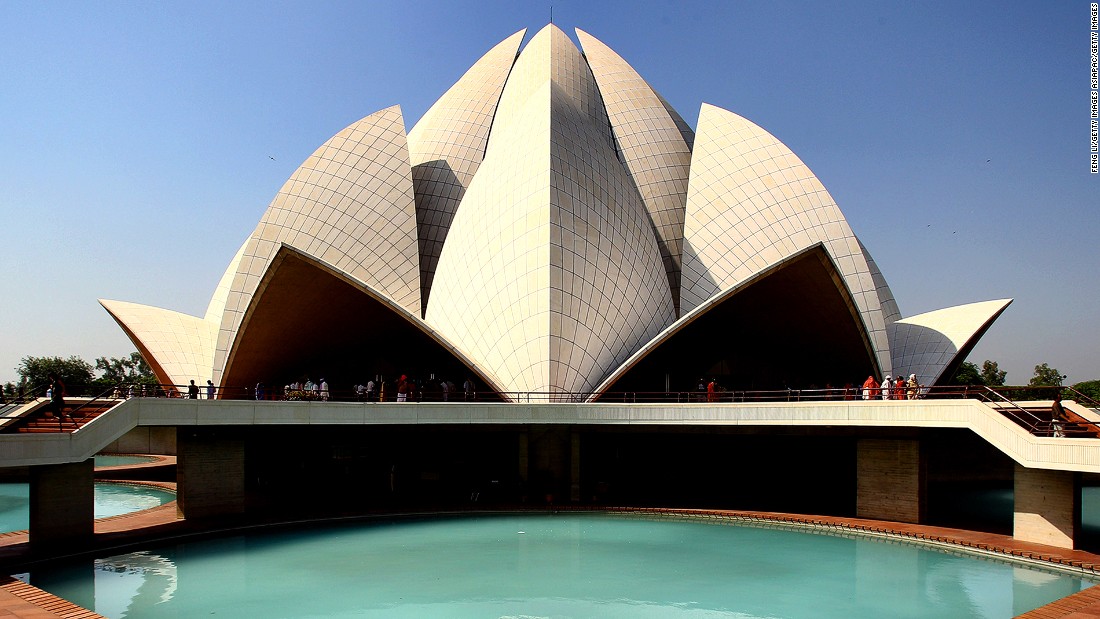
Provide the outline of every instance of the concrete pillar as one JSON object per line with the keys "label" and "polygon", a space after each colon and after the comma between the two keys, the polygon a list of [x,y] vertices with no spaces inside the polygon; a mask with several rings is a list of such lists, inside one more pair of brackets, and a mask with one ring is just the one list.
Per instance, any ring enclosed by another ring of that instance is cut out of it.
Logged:
{"label": "concrete pillar", "polygon": [[1030,469],[1017,464],[1015,469],[1014,488],[1014,525],[1013,536],[1018,540],[1070,549],[1074,548],[1076,533],[1080,525],[1080,496],[1079,475],[1073,472]]}
{"label": "concrete pillar", "polygon": [[857,471],[856,516],[863,518],[912,523],[923,522],[926,506],[926,482],[925,467],[919,440],[885,439],[859,439],[857,443]]}
{"label": "concrete pillar", "polygon": [[94,458],[78,463],[36,466],[30,468],[30,497],[29,540],[32,546],[43,548],[78,548],[90,543],[94,535]]}
{"label": "concrete pillar", "polygon": [[177,508],[180,515],[186,518],[202,518],[243,514],[245,510],[245,452],[243,439],[228,430],[190,429],[180,428],[177,438]]}

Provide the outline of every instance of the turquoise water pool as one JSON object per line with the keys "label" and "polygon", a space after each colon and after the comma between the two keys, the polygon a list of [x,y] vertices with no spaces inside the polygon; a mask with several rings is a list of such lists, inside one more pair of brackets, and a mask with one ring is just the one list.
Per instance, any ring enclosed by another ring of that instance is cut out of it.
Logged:
{"label": "turquoise water pool", "polygon": [[31,573],[31,583],[111,618],[248,617],[311,618],[497,617],[752,618],[1011,617],[1092,585],[1087,581],[1067,575],[863,537],[840,537],[774,528],[758,528],[694,520],[646,518],[603,514],[491,516],[349,524],[304,531],[253,534],[164,546]]}
{"label": "turquoise water pool", "polygon": [[158,461],[158,458],[149,456],[107,455],[96,455],[94,458],[94,467],[106,467],[142,464]]}
{"label": "turquoise water pool", "polygon": [[[148,486],[139,486],[96,482],[94,489],[94,518],[101,518],[119,515],[156,507],[176,499],[175,493]],[[27,529],[29,525],[29,483],[0,483],[0,532],[18,531]]]}

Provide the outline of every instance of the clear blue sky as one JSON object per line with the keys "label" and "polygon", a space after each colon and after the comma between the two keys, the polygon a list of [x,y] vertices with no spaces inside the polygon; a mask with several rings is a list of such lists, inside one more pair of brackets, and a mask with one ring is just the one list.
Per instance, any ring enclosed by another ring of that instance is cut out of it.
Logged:
{"label": "clear blue sky", "polygon": [[[123,356],[135,349],[96,299],[126,300],[201,315],[225,267],[285,180],[312,151],[346,125],[381,108],[400,103],[408,127],[491,46],[525,26],[531,36],[550,19],[551,2],[206,2],[48,2],[9,0],[0,5],[0,261],[4,278],[0,315],[0,381],[13,380],[23,356]],[[1089,174],[1089,2],[607,2],[554,0],[553,20],[569,34],[579,26],[615,49],[694,126],[702,101],[748,117],[786,143],[821,179],[882,269],[905,316],[962,303],[1008,297],[1016,299],[969,358],[997,360],[1013,384],[1026,383],[1037,363],[1046,362],[1076,381],[1100,378],[1100,176]]]}

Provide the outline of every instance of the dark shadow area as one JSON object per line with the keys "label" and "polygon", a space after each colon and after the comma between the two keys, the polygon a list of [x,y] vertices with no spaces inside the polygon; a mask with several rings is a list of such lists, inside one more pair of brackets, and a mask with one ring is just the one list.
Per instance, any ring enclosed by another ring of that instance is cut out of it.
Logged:
{"label": "dark shadow area", "polygon": [[464,193],[465,189],[446,160],[432,160],[413,166],[412,173],[416,211],[421,278],[421,317],[425,314],[437,264],[450,226]]}
{"label": "dark shadow area", "polygon": [[854,516],[856,501],[855,466],[855,439],[850,436],[820,437],[783,435],[766,431],[747,433],[727,433],[697,429],[682,432],[595,432],[584,436],[583,502],[619,505],[754,510],[846,516]]}
{"label": "dark shadow area", "polygon": [[1078,549],[1094,553],[1100,553],[1100,474],[1081,474],[1080,489],[1080,502],[1081,518],[1080,527],[1075,542]]}
{"label": "dark shadow area", "polygon": [[267,428],[251,431],[246,442],[246,488],[249,512],[267,515],[317,517],[407,507],[471,508],[494,503],[524,503],[526,493],[517,473],[518,432],[513,429],[491,429],[460,427],[407,428],[375,427],[363,428]]}
{"label": "dark shadow area", "polygon": [[450,352],[406,319],[367,293],[293,251],[284,248],[275,259],[253,299],[253,305],[240,330],[236,349],[223,377],[227,397],[243,397],[233,393],[233,389],[251,388],[258,382],[264,382],[267,397],[281,397],[283,385],[308,379],[318,383],[323,377],[329,383],[333,399],[354,399],[353,389],[355,385],[380,376],[386,384],[388,399],[393,399],[393,382],[403,374],[422,382],[426,395],[438,396],[437,381],[447,379],[460,386],[466,376],[477,376]]}
{"label": "dark shadow area", "polygon": [[878,375],[862,323],[844,284],[821,246],[809,250],[731,296],[679,330],[608,387],[607,392],[663,393],[667,378],[669,391],[693,391],[701,378],[709,381],[714,377],[726,391],[843,387],[847,382],[857,386],[870,374]]}
{"label": "dark shadow area", "polygon": [[855,510],[855,440],[851,435],[819,436],[782,434],[777,432],[649,431],[607,431],[556,426],[476,427],[455,425],[420,428],[378,426],[353,428],[252,428],[245,443],[248,512],[270,516],[316,517],[400,508],[474,509],[526,505],[571,504],[570,444],[575,431],[580,442],[579,504],[738,509],[852,516]]}
{"label": "dark shadow area", "polygon": [[1008,535],[1012,535],[1014,512],[1014,463],[1008,456],[968,430],[928,431],[922,443],[927,470],[927,524]]}

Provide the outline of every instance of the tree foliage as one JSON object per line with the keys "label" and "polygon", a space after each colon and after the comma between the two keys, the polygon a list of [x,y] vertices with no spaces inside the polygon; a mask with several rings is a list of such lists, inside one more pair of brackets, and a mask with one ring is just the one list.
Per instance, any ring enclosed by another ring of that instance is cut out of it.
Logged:
{"label": "tree foliage", "polygon": [[1054,386],[1061,386],[1065,376],[1055,368],[1050,367],[1047,363],[1043,363],[1034,367],[1034,375],[1030,380],[1028,384],[1033,387]]}
{"label": "tree foliage", "polygon": [[94,381],[102,389],[121,384],[156,384],[157,381],[151,369],[139,353],[133,352],[128,357],[120,358],[110,358],[100,357],[96,359],[96,369],[101,372],[101,376]]}
{"label": "tree foliage", "polygon": [[1100,380],[1093,380],[1076,383],[1072,387],[1072,388],[1096,402],[1100,403]]}
{"label": "tree foliage", "polygon": [[[4,399],[14,399],[21,394],[27,397],[43,397],[49,384],[49,375],[54,372],[64,382],[68,395],[96,395],[118,384],[156,384],[157,380],[151,369],[138,352],[133,352],[129,356],[121,358],[98,357],[94,366],[78,356],[71,356],[67,359],[59,357],[24,357],[16,369],[20,380],[16,383],[6,383],[3,387]],[[97,370],[101,375],[96,377]]]}
{"label": "tree foliage", "polygon": [[955,385],[979,385],[984,384],[981,373],[976,364],[965,360],[948,383]]}
{"label": "tree foliage", "polygon": [[983,384],[992,387],[1005,385],[1005,380],[1007,375],[1007,371],[1000,370],[997,361],[985,360],[982,365],[980,376]]}
{"label": "tree foliage", "polygon": [[71,356],[67,359],[59,357],[37,357],[27,356],[22,359],[16,370],[20,378],[20,384],[24,389],[27,396],[44,396],[49,383],[49,374],[55,374],[63,381],[69,394],[78,395],[86,394],[91,387],[94,379],[93,367],[86,361],[76,356]]}

